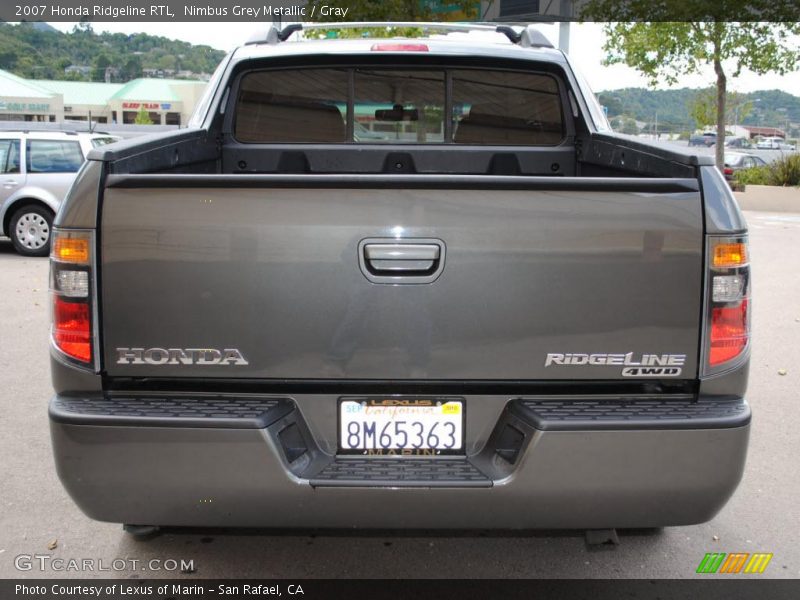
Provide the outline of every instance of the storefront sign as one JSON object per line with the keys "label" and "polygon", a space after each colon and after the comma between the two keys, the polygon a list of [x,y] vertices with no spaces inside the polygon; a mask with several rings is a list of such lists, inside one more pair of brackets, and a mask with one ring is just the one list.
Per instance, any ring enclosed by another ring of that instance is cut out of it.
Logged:
{"label": "storefront sign", "polygon": [[0,102],[0,110],[12,112],[49,112],[50,108],[49,104],[41,103],[29,103],[7,102]]}
{"label": "storefront sign", "polygon": [[154,109],[158,110],[160,106],[159,103],[150,103],[128,102],[122,102],[122,109],[138,109],[143,108],[149,110]]}

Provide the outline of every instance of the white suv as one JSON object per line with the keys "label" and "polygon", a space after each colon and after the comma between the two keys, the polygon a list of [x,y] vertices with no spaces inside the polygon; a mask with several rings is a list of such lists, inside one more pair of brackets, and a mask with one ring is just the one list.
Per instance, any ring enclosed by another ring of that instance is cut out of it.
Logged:
{"label": "white suv", "polygon": [[0,131],[0,222],[2,234],[10,237],[17,252],[26,256],[45,256],[49,253],[51,228],[55,213],[84,161],[86,154],[94,147],[116,141],[120,139],[106,134],[77,133],[58,131]]}

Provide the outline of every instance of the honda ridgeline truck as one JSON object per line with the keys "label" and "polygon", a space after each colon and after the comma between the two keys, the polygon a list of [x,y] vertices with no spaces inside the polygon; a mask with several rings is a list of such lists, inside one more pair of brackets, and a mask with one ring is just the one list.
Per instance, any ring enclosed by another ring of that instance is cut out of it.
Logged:
{"label": "honda ridgeline truck", "polygon": [[383,528],[636,528],[693,524],[711,519],[731,497],[743,473],[751,413],[745,398],[750,350],[750,289],[746,224],[722,175],[708,158],[612,133],[594,96],[566,57],[532,28],[414,24],[430,31],[424,38],[309,40],[316,26],[276,28],[229,54],[218,68],[188,129],[93,149],[55,220],[51,267],[53,397],[49,410],[55,461],[61,481],[75,502],[91,518],[137,526],[217,526]]}

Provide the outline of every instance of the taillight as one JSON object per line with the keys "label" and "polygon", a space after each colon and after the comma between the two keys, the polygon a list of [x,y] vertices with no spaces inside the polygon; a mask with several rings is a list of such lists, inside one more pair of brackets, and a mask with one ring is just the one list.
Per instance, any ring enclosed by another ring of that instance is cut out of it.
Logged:
{"label": "taillight", "polygon": [[730,167],[724,167],[723,172],[726,175],[733,175],[733,169]]}
{"label": "taillight", "polygon": [[65,354],[75,359],[88,363],[92,361],[91,323],[89,307],[88,303],[71,301],[54,294],[53,301],[53,337],[56,347]]}
{"label": "taillight", "polygon": [[56,350],[69,359],[91,366],[94,356],[94,349],[92,291],[92,267],[93,235],[91,231],[54,229],[50,265],[50,286],[52,301],[52,340]]}
{"label": "taillight", "polygon": [[708,375],[717,373],[733,367],[746,358],[750,339],[750,277],[749,256],[746,237],[710,237],[707,250],[708,262],[708,276],[706,316],[705,357],[704,374]]}

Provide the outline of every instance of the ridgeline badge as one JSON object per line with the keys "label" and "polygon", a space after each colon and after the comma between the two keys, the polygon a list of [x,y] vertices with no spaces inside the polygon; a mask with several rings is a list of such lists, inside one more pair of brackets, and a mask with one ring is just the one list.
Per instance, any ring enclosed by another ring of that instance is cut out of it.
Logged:
{"label": "ridgeline badge", "polygon": [[576,353],[548,353],[545,362],[545,367],[557,366],[622,366],[622,377],[676,377],[680,375],[686,360],[686,354],[643,354],[639,357],[632,352],[626,353],[594,353],[590,354]]}

